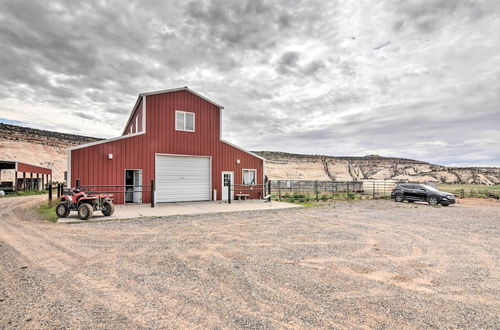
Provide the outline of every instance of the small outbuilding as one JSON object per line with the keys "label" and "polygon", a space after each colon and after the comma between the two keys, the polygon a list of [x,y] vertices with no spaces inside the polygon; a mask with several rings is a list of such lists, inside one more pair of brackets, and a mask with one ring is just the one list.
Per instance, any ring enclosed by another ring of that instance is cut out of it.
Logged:
{"label": "small outbuilding", "polygon": [[[122,136],[74,147],[68,149],[68,187],[78,185],[92,187],[96,191],[115,191],[115,204],[132,203],[150,203],[152,196],[156,202],[202,201],[227,199],[230,191],[237,194],[243,192],[250,197],[263,198],[263,189],[257,189],[264,184],[264,158],[228,142],[221,138],[221,130],[222,106],[186,87],[173,89],[140,94],[125,125]],[[153,179],[155,190],[153,197],[149,191]],[[228,183],[235,184],[234,189],[228,190]]]}
{"label": "small outbuilding", "polygon": [[[0,190],[9,191],[41,190],[44,189],[45,185],[52,181],[52,169],[40,166],[14,160],[0,160]],[[14,170],[14,181],[2,181],[2,170]]]}

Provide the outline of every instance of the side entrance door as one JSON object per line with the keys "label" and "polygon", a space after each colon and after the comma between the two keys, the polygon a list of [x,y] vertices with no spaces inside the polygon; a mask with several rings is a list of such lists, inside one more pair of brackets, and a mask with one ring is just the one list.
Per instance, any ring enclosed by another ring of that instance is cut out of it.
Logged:
{"label": "side entrance door", "polygon": [[[229,182],[231,182],[231,185],[234,185],[234,173],[231,171],[223,171],[222,174],[222,200],[227,200],[230,187],[229,186]],[[231,198],[233,201],[234,197],[234,189],[231,189]]]}
{"label": "side entrance door", "polygon": [[126,184],[125,193],[125,203],[142,203],[142,170],[138,169],[126,169],[125,172],[125,186]]}

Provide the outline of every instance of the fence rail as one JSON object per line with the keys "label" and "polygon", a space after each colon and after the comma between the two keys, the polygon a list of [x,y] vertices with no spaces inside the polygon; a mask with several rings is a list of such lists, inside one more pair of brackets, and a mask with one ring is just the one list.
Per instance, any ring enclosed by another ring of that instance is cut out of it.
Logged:
{"label": "fence rail", "polygon": [[[151,193],[150,197],[151,203],[151,207],[155,207],[155,180],[151,180],[151,185],[81,185],[79,178],[76,181],[76,188],[80,189],[90,194],[124,194],[124,200],[125,198],[125,194],[130,193],[140,193],[142,197],[142,193]],[[61,184],[57,184],[55,189],[51,183],[48,187],[48,197],[49,203],[52,199],[53,191],[57,190],[57,196],[58,200],[62,195],[69,193],[68,191],[65,191],[65,185]],[[141,190],[127,190],[127,188],[141,188]],[[106,189],[108,188],[117,188],[116,190]],[[148,188],[150,189],[143,189]]]}
{"label": "fence rail", "polygon": [[240,199],[246,198],[259,199],[267,198],[270,202],[271,198],[271,181],[266,182],[268,183],[260,184],[247,185],[243,184],[233,184],[230,179],[227,183],[227,196],[223,196],[223,198],[226,198],[229,204],[233,198],[237,197]]}

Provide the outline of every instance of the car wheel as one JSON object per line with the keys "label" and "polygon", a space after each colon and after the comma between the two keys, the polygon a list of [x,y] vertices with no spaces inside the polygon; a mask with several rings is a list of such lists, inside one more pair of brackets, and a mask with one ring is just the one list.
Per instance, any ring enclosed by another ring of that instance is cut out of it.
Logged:
{"label": "car wheel", "polygon": [[102,208],[102,214],[105,216],[111,216],[114,212],[114,205],[110,202],[104,202]]}
{"label": "car wheel", "polygon": [[404,195],[400,193],[396,194],[394,198],[396,202],[403,202],[404,200]]}
{"label": "car wheel", "polygon": [[438,201],[436,197],[432,196],[428,198],[427,201],[430,204],[428,205],[434,206],[438,204]]}
{"label": "car wheel", "polygon": [[59,218],[64,218],[68,216],[70,212],[70,211],[67,206],[66,203],[59,203],[56,208],[56,214],[58,217]]}
{"label": "car wheel", "polygon": [[84,203],[80,205],[78,209],[78,214],[81,220],[87,220],[91,218],[93,214],[93,209],[91,205],[87,203]]}

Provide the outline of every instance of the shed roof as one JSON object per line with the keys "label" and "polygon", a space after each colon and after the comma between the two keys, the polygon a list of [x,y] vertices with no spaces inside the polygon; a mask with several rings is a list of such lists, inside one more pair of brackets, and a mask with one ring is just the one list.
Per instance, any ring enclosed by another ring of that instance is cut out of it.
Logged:
{"label": "shed roof", "polygon": [[45,167],[15,160],[0,160],[0,170],[7,169],[13,169],[17,171],[33,173],[37,174],[52,174],[52,169]]}

